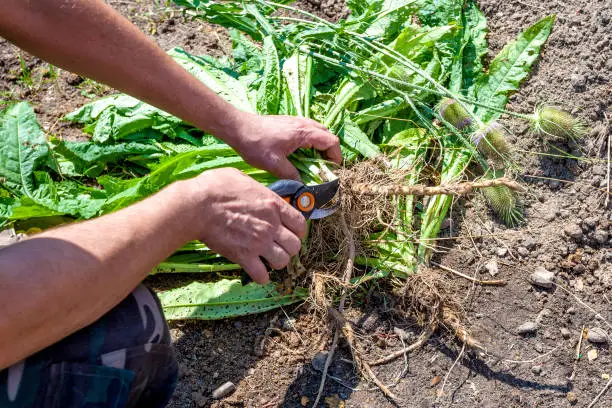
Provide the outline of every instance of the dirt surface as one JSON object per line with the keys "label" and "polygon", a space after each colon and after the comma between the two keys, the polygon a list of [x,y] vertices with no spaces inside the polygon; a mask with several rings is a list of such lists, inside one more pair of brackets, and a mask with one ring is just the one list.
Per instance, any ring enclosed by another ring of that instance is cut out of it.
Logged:
{"label": "dirt surface", "polygon": [[[582,340],[580,361],[574,362],[575,349],[582,330],[600,327],[612,337],[612,286],[611,215],[604,205],[608,168],[605,153],[611,130],[612,86],[609,79],[612,71],[612,8],[609,1],[569,0],[565,2],[507,1],[480,0],[489,24],[490,57],[528,25],[553,12],[558,17],[552,34],[531,77],[512,98],[510,108],[527,114],[540,102],[555,103],[586,119],[592,131],[579,144],[546,144],[529,134],[524,124],[508,119],[505,124],[512,130],[518,164],[529,192],[524,198],[527,224],[510,230],[492,219],[481,199],[457,204],[439,243],[440,254],[433,261],[479,279],[491,279],[489,270],[508,283],[503,287],[480,287],[444,271],[465,311],[467,327],[499,357],[479,357],[440,331],[415,353],[374,370],[383,382],[391,385],[407,366],[407,372],[392,389],[404,402],[405,407],[453,406],[458,407],[586,407],[612,375],[611,339],[601,345]],[[328,328],[311,319],[304,306],[245,318],[216,322],[171,324],[181,368],[180,380],[170,407],[290,407],[311,406],[318,389],[324,357],[320,352],[329,349]],[[33,104],[46,131],[63,137],[80,138],[81,133],[59,122],[62,115],[110,90],[62,70],[55,74],[46,63],[21,52],[27,70],[21,69],[18,49],[0,39],[0,96],[4,99],[26,99]],[[173,8],[160,6],[157,0],[110,2],[165,49],[180,45],[190,52],[218,55],[231,52],[225,30],[201,23],[185,21]],[[366,352],[371,356],[383,356],[402,346],[395,327],[406,331],[405,344],[413,341],[422,329],[394,316],[395,299],[377,288],[354,298],[349,314],[361,337],[370,339],[373,346]],[[341,342],[324,390],[326,407],[385,407],[391,405],[374,386],[359,379],[345,344]],[[342,1],[299,1],[298,5],[332,20],[347,13]],[[528,281],[530,276],[539,267],[554,273],[559,285],[551,289],[539,289]],[[212,400],[212,391],[231,380],[238,388],[226,399]],[[536,333],[521,335],[516,330],[527,321],[537,323]],[[612,407],[612,389],[595,406]],[[158,276],[148,283],[162,289],[168,282]],[[574,159],[554,157],[567,151]],[[591,362],[586,354],[596,351],[597,357]]]}

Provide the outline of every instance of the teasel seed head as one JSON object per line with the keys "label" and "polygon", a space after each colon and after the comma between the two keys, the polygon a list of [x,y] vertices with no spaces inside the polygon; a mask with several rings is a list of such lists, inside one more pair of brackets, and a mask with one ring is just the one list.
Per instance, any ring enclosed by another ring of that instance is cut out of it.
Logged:
{"label": "teasel seed head", "polygon": [[438,106],[439,113],[441,117],[445,120],[450,123],[459,130],[462,130],[468,127],[472,124],[472,119],[470,115],[456,100],[448,98],[443,98],[440,102]]}
{"label": "teasel seed head", "polygon": [[554,107],[544,105],[537,108],[531,119],[533,130],[540,135],[548,135],[559,138],[568,139],[577,139],[582,137],[586,134],[587,128],[586,124],[581,120],[564,111]]}
{"label": "teasel seed head", "polygon": [[491,159],[497,163],[502,163],[507,159],[511,149],[507,139],[508,135],[504,127],[497,122],[493,122],[486,125],[474,133],[472,137],[472,142],[484,156]]}
{"label": "teasel seed head", "polygon": [[[488,204],[497,216],[508,226],[514,226],[520,223],[523,219],[523,215],[517,198],[514,192],[505,186],[498,186],[494,187],[489,187],[481,189],[482,192]],[[503,171],[495,171],[492,178],[503,177]]]}

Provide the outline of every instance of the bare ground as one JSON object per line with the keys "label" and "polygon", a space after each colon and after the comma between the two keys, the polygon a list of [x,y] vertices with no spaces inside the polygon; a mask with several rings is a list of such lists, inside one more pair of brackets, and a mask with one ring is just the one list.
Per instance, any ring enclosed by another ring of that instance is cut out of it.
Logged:
{"label": "bare ground", "polygon": [[[601,327],[612,336],[612,285],[611,216],[604,204],[609,165],[605,152],[610,138],[612,56],[611,52],[612,8],[609,1],[572,0],[565,2],[508,1],[480,0],[489,24],[490,57],[525,27],[548,14],[557,13],[555,28],[535,70],[511,101],[512,109],[529,114],[538,102],[556,103],[585,118],[592,130],[586,139],[577,144],[545,144],[529,135],[524,124],[507,119],[516,148],[516,158],[530,191],[524,198],[528,223],[520,228],[506,229],[493,219],[480,199],[458,203],[439,242],[436,262],[477,278],[490,278],[484,265],[496,262],[499,270],[495,278],[507,280],[506,287],[479,287],[451,274],[447,275],[466,312],[470,329],[503,359],[475,356],[441,331],[417,352],[374,370],[389,385],[408,366],[408,372],[393,389],[407,407],[451,406],[506,407],[586,407],[612,375],[610,343],[598,345],[583,340],[580,359],[574,363],[575,347],[583,328]],[[181,365],[181,377],[170,407],[296,407],[312,405],[320,381],[321,353],[329,348],[328,330],[299,307],[228,321],[172,323],[172,331]],[[0,96],[4,99],[26,99],[35,106],[41,122],[48,132],[71,138],[82,138],[80,132],[60,123],[60,117],[93,98],[112,91],[61,70],[55,75],[48,65],[0,39]],[[180,45],[191,52],[218,55],[231,52],[224,29],[197,22],[185,22],[174,9],[154,0],[137,1],[108,1],[165,49]],[[394,328],[407,330],[411,342],[422,328],[394,316],[395,299],[377,286],[354,297],[348,313],[362,337],[373,341],[369,356],[383,356],[402,346]],[[326,407],[385,407],[391,405],[376,388],[359,378],[342,341],[324,391]],[[332,20],[345,13],[342,0],[311,0],[297,4]],[[539,266],[555,273],[559,286],[548,290],[537,289],[529,283],[529,275]],[[222,400],[211,400],[212,391],[229,380],[237,385],[236,392]],[[519,335],[516,328],[528,321],[538,322],[536,334]],[[598,407],[612,406],[612,389],[599,400]],[[148,282],[161,289],[169,283],[161,277]],[[31,81],[20,67],[18,55],[22,55]],[[569,152],[575,159],[555,157],[560,151]],[[596,349],[597,358],[590,362],[586,353]]]}

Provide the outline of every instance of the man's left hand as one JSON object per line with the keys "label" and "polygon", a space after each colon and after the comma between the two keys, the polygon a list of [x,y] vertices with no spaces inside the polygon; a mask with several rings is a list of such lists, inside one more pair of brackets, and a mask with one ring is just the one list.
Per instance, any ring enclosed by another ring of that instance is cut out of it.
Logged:
{"label": "man's left hand", "polygon": [[299,179],[299,173],[287,158],[292,153],[299,148],[314,148],[322,152],[326,158],[339,164],[342,158],[339,139],[321,124],[313,120],[301,117],[285,116],[264,116],[241,112],[237,125],[234,129],[235,134],[224,138],[247,162],[253,166],[270,172],[280,178]]}

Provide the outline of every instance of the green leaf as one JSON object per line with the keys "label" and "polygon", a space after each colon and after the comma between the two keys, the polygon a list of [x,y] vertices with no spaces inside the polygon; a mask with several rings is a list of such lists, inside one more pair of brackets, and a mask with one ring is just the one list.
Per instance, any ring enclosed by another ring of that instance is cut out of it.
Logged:
{"label": "green leaf", "polygon": [[272,37],[264,37],[263,46],[263,52],[265,64],[263,76],[263,81],[259,88],[257,96],[257,111],[261,114],[277,114],[279,109],[281,89],[281,74],[278,54]]}
{"label": "green leaf", "polygon": [[[549,37],[556,16],[552,15],[541,20],[520,34],[516,40],[506,45],[491,63],[488,74],[480,79],[475,86],[475,94],[479,102],[500,109],[504,108],[511,92],[515,91],[519,88],[520,84],[527,76],[531,67],[538,57],[541,47]],[[476,112],[485,121],[496,119],[501,114],[481,107]]]}
{"label": "green leaf", "polygon": [[418,0],[418,10],[417,15],[421,23],[428,26],[437,26],[446,25],[450,23],[457,23],[460,21],[462,8],[464,4],[464,0]]}
{"label": "green leaf", "polygon": [[365,35],[377,38],[388,39],[397,33],[410,17],[417,9],[417,2],[414,0],[385,0],[380,9],[373,17],[369,19],[367,28],[364,33]]}
{"label": "green leaf", "polygon": [[312,81],[312,57],[301,52],[296,52],[283,62],[282,71],[293,108],[294,114],[299,116],[310,117],[310,105]]}
{"label": "green leaf", "polygon": [[37,121],[36,115],[27,102],[21,102],[8,107],[0,112],[0,180],[10,189],[14,192],[23,194],[28,197],[32,196],[36,187],[34,177],[34,171],[41,168],[50,156],[49,150],[45,136]]}
{"label": "green leaf", "polygon": [[463,82],[463,87],[468,95],[473,96],[473,91],[474,85],[483,75],[483,59],[488,53],[487,35],[488,31],[487,24],[485,16],[474,1],[468,0],[466,7],[462,15],[462,19],[464,39],[464,46],[462,54],[463,66],[462,78]]}
{"label": "green leaf", "polygon": [[342,143],[342,146],[350,151],[358,153],[364,157],[369,158],[373,158],[379,156],[381,153],[380,149],[373,143],[369,139],[365,133],[346,115],[344,119],[343,125],[337,135],[340,139]]}
{"label": "green leaf", "polygon": [[253,283],[245,286],[241,285],[240,280],[230,280],[224,279],[217,282],[211,283],[194,282],[186,286],[159,293],[165,316],[168,320],[189,319],[215,320],[264,312],[304,300],[307,295],[307,291],[303,289],[296,289],[292,295],[281,295],[275,291],[274,284],[260,285]]}

